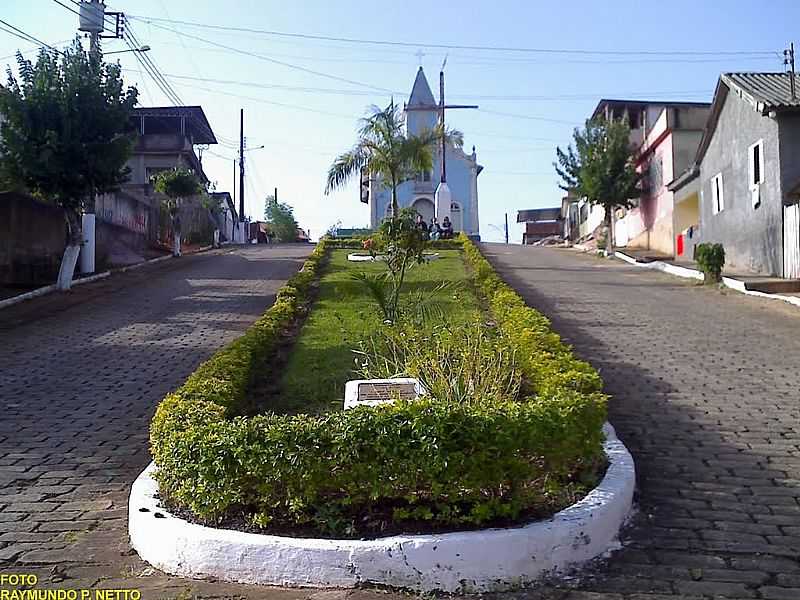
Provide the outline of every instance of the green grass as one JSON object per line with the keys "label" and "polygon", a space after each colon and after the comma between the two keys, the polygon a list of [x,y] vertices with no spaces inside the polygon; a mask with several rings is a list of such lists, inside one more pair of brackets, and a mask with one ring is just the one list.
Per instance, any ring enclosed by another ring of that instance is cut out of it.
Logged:
{"label": "green grass", "polygon": [[[377,307],[362,283],[351,280],[350,274],[358,271],[379,272],[385,270],[385,265],[378,263],[355,263],[347,261],[348,250],[334,250],[320,282],[319,294],[290,354],[278,398],[269,404],[274,412],[323,412],[342,409],[345,381],[354,378],[355,360],[354,350],[381,326],[381,320]],[[460,252],[456,250],[439,250],[440,258],[427,264],[416,266],[409,271],[403,293],[405,297],[421,290],[433,290],[443,282],[452,282],[454,287],[437,293],[437,299],[445,318],[452,322],[470,320],[480,313],[479,303],[470,283]]]}

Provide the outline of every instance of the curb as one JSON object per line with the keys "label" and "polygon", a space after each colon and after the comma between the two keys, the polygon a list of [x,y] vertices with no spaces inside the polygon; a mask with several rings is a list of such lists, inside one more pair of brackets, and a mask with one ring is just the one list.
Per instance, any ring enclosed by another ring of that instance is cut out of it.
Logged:
{"label": "curb", "polygon": [[382,585],[419,591],[444,591],[452,594],[511,590],[555,574],[566,574],[576,567],[619,547],[618,534],[630,511],[635,483],[635,467],[633,459],[610,424],[606,423],[604,449],[610,464],[600,484],[583,499],[546,520],[514,528],[421,535],[400,535],[370,540],[346,540],[295,538],[212,528],[188,522],[171,514],[159,504],[157,483],[152,476],[156,467],[152,462],[133,483],[129,501],[129,533],[132,545],[142,558],[157,568],[174,575],[199,578],[215,577],[225,581],[295,587],[350,588],[366,584]]}
{"label": "curb", "polygon": [[[140,268],[144,266],[175,258],[171,255],[166,255],[127,266],[102,272],[88,277],[73,279],[72,286],[93,282],[108,277],[113,274],[121,273]],[[50,285],[41,287],[25,293],[0,301],[0,309],[6,308],[15,305],[24,301],[45,295],[57,291],[57,284]],[[215,248],[212,246],[204,246],[193,252],[186,254],[189,256],[210,250]]]}
{"label": "curb", "polygon": [[[662,261],[655,261],[647,263],[638,262],[634,258],[623,253],[617,250],[614,254],[615,257],[625,262],[641,268],[647,268],[661,271],[673,275],[684,278],[689,278],[702,281],[704,278],[703,274],[699,270],[669,264]],[[800,307],[800,297],[785,296],[780,294],[770,294],[753,290],[747,290],[743,281],[734,278],[723,276],[722,283],[727,287],[741,293],[751,296],[783,301],[792,305]]]}
{"label": "curb", "polygon": [[[31,299],[51,293],[57,290],[57,284],[41,287],[26,293],[22,294],[0,301],[0,309],[6,308],[22,302]],[[107,271],[87,277],[72,280],[72,286],[89,283],[109,277],[112,271]]]}

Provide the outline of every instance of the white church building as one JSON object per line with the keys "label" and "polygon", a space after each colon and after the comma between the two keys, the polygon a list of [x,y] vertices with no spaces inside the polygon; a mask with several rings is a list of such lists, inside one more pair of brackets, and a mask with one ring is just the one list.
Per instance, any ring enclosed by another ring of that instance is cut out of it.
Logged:
{"label": "white church building", "polygon": [[[483,167],[478,164],[474,146],[470,155],[459,148],[448,146],[446,152],[446,189],[437,196],[437,191],[440,187],[442,170],[441,145],[434,152],[434,166],[431,172],[419,173],[415,180],[405,182],[398,186],[398,203],[401,208],[412,207],[428,222],[435,215],[440,223],[449,215],[455,231],[461,231],[476,239],[480,239],[479,224],[477,179]],[[405,107],[406,130],[411,136],[436,127],[441,112],[421,66],[417,73],[409,100]],[[374,230],[383,219],[391,215],[391,190],[373,179],[370,183],[370,225]],[[446,196],[449,187],[449,202]]]}

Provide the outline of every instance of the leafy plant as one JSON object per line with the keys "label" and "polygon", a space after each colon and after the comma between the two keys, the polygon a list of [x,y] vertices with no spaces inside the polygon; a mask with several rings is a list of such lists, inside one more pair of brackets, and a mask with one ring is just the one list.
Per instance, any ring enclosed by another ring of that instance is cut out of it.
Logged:
{"label": "leafy plant", "polygon": [[560,187],[566,191],[587,199],[589,203],[601,205],[605,209],[606,239],[606,249],[609,255],[613,253],[613,212],[617,207],[632,207],[640,193],[638,185],[642,175],[636,169],[634,148],[630,145],[630,129],[626,121],[598,119],[587,121],[583,129],[575,129],[573,136],[574,142],[564,151],[558,146],[555,168],[562,181]]}
{"label": "leafy plant", "polygon": [[155,191],[167,197],[161,204],[169,214],[173,240],[173,256],[181,256],[181,233],[180,206],[183,201],[193,196],[203,193],[205,189],[199,178],[193,171],[183,168],[175,168],[158,173],[154,178],[153,182]]}
{"label": "leafy plant", "polygon": [[278,241],[283,242],[293,242],[297,241],[297,233],[298,225],[294,217],[293,209],[290,205],[283,203],[279,203],[273,195],[268,195],[265,202],[264,216]]}
{"label": "leafy plant", "polygon": [[704,274],[704,284],[710,284],[719,283],[722,279],[722,272],[725,262],[725,251],[723,245],[719,243],[701,243],[696,246],[695,254],[695,258],[700,269]]}
{"label": "leafy plant", "polygon": [[445,323],[426,327],[413,324],[398,328],[386,328],[368,341],[356,352],[360,365],[360,374],[364,379],[402,377],[413,377],[419,380],[429,395],[437,400],[460,403],[518,399],[522,376],[515,359],[515,353],[491,323],[475,322],[455,325]]}
{"label": "leafy plant", "polygon": [[377,235],[364,242],[364,247],[374,256],[380,254],[387,267],[387,271],[378,275],[363,273],[354,274],[353,278],[364,283],[374,298],[383,317],[387,322],[396,323],[401,317],[400,295],[408,270],[417,265],[424,263],[424,251],[428,245],[423,233],[415,224],[416,212],[410,208],[400,210],[397,216],[384,221],[379,228]]}
{"label": "leafy plant", "polygon": [[58,279],[59,289],[69,289],[83,238],[81,216],[84,210],[93,212],[95,195],[114,191],[128,179],[129,169],[125,166],[132,149],[135,131],[129,117],[139,97],[136,88],[124,86],[119,65],[104,63],[99,49],[94,47],[87,54],[77,38],[64,52],[43,48],[34,64],[17,52],[19,80],[8,69],[8,86],[0,91],[0,113],[3,117],[0,139],[0,179],[11,188],[25,190],[63,209],[69,233]]}

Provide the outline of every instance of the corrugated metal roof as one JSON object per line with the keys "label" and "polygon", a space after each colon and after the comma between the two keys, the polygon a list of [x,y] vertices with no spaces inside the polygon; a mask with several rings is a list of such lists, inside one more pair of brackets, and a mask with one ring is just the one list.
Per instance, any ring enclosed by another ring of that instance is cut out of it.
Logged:
{"label": "corrugated metal roof", "polygon": [[800,109],[800,76],[795,75],[795,81],[796,95],[792,98],[791,89],[791,74],[786,72],[744,72],[742,73],[727,73],[722,75],[722,80],[731,88],[755,105],[756,109],[764,113],[773,110],[791,110]]}

